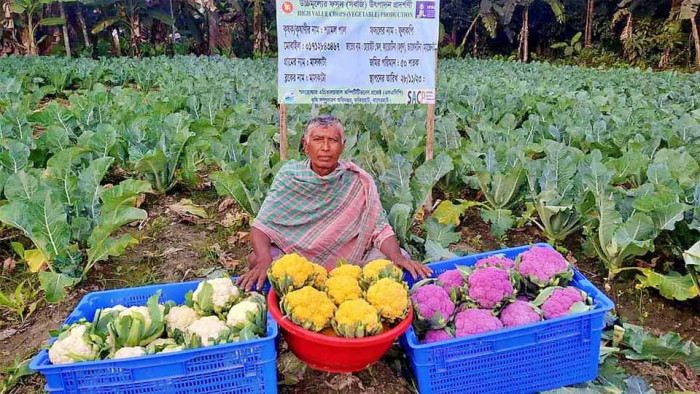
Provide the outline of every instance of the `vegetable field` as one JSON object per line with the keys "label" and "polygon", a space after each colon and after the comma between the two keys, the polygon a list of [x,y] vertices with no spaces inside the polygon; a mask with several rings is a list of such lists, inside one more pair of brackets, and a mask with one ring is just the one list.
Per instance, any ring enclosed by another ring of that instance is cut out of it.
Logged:
{"label": "vegetable field", "polygon": [[[306,122],[317,113],[332,112],[344,122],[347,138],[344,155],[375,176],[385,211],[404,248],[417,260],[428,261],[542,241],[551,243],[617,303],[617,315],[628,326],[623,340],[606,344],[597,390],[623,390],[647,384],[659,391],[700,391],[700,349],[689,340],[700,340],[699,285],[695,268],[700,264],[700,83],[700,74],[655,73],[630,70],[601,70],[476,60],[445,60],[440,64],[435,127],[435,159],[425,162],[425,106],[288,106],[291,159],[301,157],[299,146]],[[139,59],[0,58],[0,249],[4,262],[0,287],[0,354],[4,360],[6,388],[22,375],[21,361],[31,356],[85,293],[101,289],[194,279],[225,270],[236,276],[246,269],[248,222],[257,212],[280,164],[275,60],[235,60],[219,58],[159,57]],[[411,377],[401,353],[393,351],[367,373],[333,376],[306,370],[282,351],[279,367],[283,391],[307,392],[370,390],[412,392]],[[12,389],[31,393],[42,385],[35,376]]]}

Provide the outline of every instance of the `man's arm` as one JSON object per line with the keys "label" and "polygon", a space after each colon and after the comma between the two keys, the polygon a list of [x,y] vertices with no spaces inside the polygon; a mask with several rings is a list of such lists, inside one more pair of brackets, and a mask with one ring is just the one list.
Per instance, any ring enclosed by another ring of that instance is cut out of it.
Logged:
{"label": "man's arm", "polygon": [[396,265],[410,272],[414,280],[419,276],[424,278],[432,274],[432,270],[424,264],[421,264],[410,259],[403,255],[398,240],[394,234],[384,240],[381,244],[380,251],[390,260]]}
{"label": "man's arm", "polygon": [[261,291],[267,276],[267,271],[272,262],[271,249],[271,240],[265,233],[256,227],[251,227],[251,242],[253,249],[253,254],[255,257],[255,265],[246,273],[240,276],[237,283],[247,291],[251,290],[254,286]]}

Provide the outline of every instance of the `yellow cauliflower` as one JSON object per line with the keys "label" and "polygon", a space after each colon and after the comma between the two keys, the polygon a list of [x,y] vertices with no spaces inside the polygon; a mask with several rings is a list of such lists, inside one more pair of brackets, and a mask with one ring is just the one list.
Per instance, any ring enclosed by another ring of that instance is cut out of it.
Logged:
{"label": "yellow cauliflower", "polygon": [[283,311],[294,323],[306,329],[318,332],[329,326],[336,309],[335,305],[324,292],[317,290],[310,286],[306,286],[298,290],[291,291],[282,298],[281,305]]}
{"label": "yellow cauliflower", "polygon": [[325,284],[327,296],[338,306],[347,300],[359,299],[363,296],[362,291],[357,280],[349,276],[334,276],[328,279],[327,279]]}
{"label": "yellow cauliflower", "polygon": [[367,292],[366,297],[368,302],[381,311],[382,318],[388,322],[394,322],[405,318],[409,310],[409,303],[408,292],[405,283],[399,283],[389,278],[383,278],[370,286]]}
{"label": "yellow cauliflower", "polygon": [[326,268],[321,265],[314,263],[312,263],[312,265],[316,274],[314,285],[315,288],[319,290],[323,288],[328,277],[328,273],[326,269]]}
{"label": "yellow cauliflower", "polygon": [[391,261],[384,259],[378,259],[370,262],[365,265],[362,270],[362,277],[360,283],[365,290],[373,283],[380,279],[386,278],[390,278],[400,282],[403,280],[403,271],[398,267],[394,265]]}
{"label": "yellow cauliflower", "polygon": [[333,328],[339,336],[350,338],[357,338],[375,335],[382,331],[382,326],[380,318],[380,314],[376,308],[363,299],[356,299],[343,302],[337,310],[333,322]]}
{"label": "yellow cauliflower", "polygon": [[316,274],[312,263],[302,256],[293,253],[284,255],[274,262],[268,270],[267,274],[271,285],[279,296],[281,296],[291,291],[299,289],[314,282]]}
{"label": "yellow cauliflower", "polygon": [[340,264],[330,272],[330,277],[341,276],[349,276],[357,280],[359,280],[362,272],[362,268],[356,265],[348,264]]}

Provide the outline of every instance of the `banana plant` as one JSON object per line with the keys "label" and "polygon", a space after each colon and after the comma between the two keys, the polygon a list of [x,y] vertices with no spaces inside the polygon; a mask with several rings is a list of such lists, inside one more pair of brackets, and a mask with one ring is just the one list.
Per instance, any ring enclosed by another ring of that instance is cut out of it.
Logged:
{"label": "banana plant", "polygon": [[[59,26],[66,24],[65,18],[57,17],[42,17],[45,13],[47,6],[55,2],[52,0],[12,0],[10,3],[10,11],[20,16],[26,24],[28,42],[24,44],[28,53],[32,55],[38,55],[38,49],[37,45],[47,37],[43,35],[37,42],[36,37],[37,32],[40,27]],[[76,0],[62,0],[63,3]]]}

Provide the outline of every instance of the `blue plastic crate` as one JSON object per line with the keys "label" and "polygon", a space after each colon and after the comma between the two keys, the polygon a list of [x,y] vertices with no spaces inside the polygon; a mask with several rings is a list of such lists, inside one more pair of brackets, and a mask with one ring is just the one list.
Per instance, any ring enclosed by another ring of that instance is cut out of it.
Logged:
{"label": "blue plastic crate", "polygon": [[[152,393],[277,393],[276,344],[278,329],[273,319],[268,315],[267,337],[239,343],[232,343],[128,359],[96,361],[57,365],[50,364],[47,350],[43,348],[30,364],[30,368],[43,374],[47,381],[45,389],[53,393],[119,393],[123,394]],[[162,290],[160,302],[174,301],[179,304],[184,303],[186,292],[195,289],[199,281],[129,288],[91,293],[85,296],[64,323],[70,324],[82,318],[92,321],[95,310],[116,305],[130,306],[145,305],[149,297]]]}
{"label": "blue plastic crate", "polygon": [[[532,324],[429,344],[421,344],[412,327],[399,340],[410,358],[420,394],[439,393],[525,393],[536,392],[589,381],[597,377],[601,335],[604,324],[603,318],[606,312],[614,307],[613,302],[576,270],[571,284],[587,292],[595,304],[595,308],[584,313],[565,316]],[[512,260],[531,246],[523,246],[456,258],[430,264],[435,276],[458,265],[471,266],[484,257],[501,253]],[[414,282],[411,278],[406,277],[410,287]],[[535,245],[550,247],[547,243]]]}

